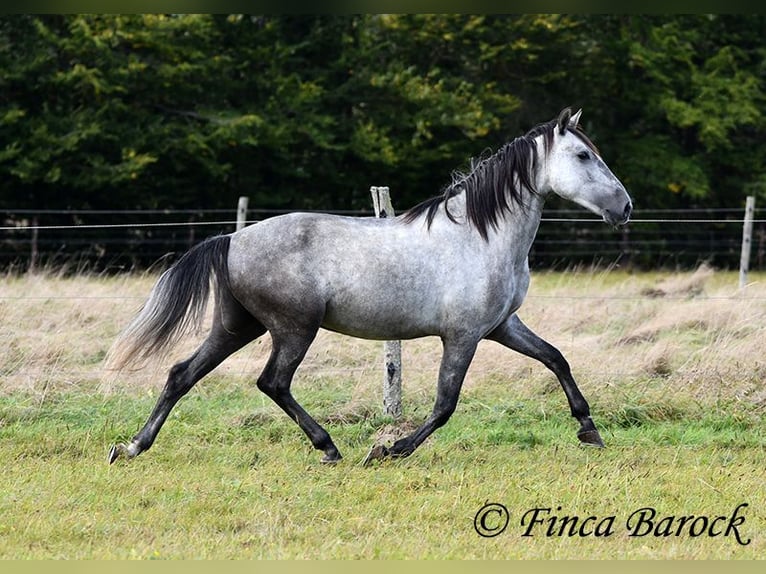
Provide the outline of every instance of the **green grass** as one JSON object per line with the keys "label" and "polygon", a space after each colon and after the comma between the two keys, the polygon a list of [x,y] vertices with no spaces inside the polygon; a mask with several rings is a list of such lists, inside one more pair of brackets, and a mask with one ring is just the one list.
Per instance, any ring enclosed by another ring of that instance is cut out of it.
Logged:
{"label": "green grass", "polygon": [[[18,393],[0,398],[0,558],[583,558],[759,558],[766,551],[763,484],[766,465],[766,426],[757,414],[731,404],[708,410],[691,404],[659,409],[640,404],[595,415],[608,448],[580,448],[575,437],[577,426],[556,394],[536,400],[504,396],[500,384],[467,390],[453,419],[408,459],[360,466],[379,428],[392,422],[364,408],[341,423],[325,421],[346,402],[344,380],[299,393],[304,404],[326,425],[346,458],[336,466],[324,466],[296,426],[252,388],[221,377],[201,384],[175,408],[153,448],[132,461],[107,466],[106,455],[112,440],[128,438],[143,422],[154,403],[153,392],[134,397],[78,391],[51,394],[45,398]],[[631,512],[650,505],[661,515],[723,515],[748,502],[740,532],[752,542],[742,547],[731,537],[628,537],[625,521]],[[551,508],[556,515],[615,517],[615,533],[609,537],[545,536],[543,527],[532,537],[522,537],[521,514],[534,507]],[[495,538],[481,538],[473,528],[474,515],[486,502],[502,502],[512,516],[507,530]],[[428,399],[406,399],[405,422],[418,422],[429,408]]]}

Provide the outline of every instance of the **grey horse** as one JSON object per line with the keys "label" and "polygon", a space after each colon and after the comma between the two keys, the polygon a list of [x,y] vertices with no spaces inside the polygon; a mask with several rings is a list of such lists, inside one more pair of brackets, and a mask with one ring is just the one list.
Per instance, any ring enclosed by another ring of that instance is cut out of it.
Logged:
{"label": "grey horse", "polygon": [[202,319],[212,283],[216,305],[210,334],[189,358],[174,365],[155,407],[143,427],[128,444],[114,444],[108,456],[110,464],[121,456],[131,458],[150,448],[174,405],[201,379],[231,354],[268,331],[272,339],[271,355],[256,385],[298,424],[327,463],[338,462],[342,456],[327,431],[295,400],[290,389],[293,376],[320,328],[362,338],[382,340],[440,336],[443,350],[432,413],[414,432],[390,445],[375,446],[367,459],[408,456],[454,413],[465,375],[481,339],[492,340],[543,363],[556,375],[568,400],[572,415],[580,424],[578,436],[581,443],[604,446],[588,407],[561,352],[531,331],[516,315],[529,287],[528,255],[539,225],[546,196],[553,192],[598,214],[611,226],[626,224],[632,211],[631,198],[579,126],[580,113],[565,109],[552,121],[540,124],[487,157],[473,162],[467,173],[456,173],[443,192],[395,218],[379,219],[299,212],[272,218],[230,234],[211,238],[192,248],[159,278],[147,301],[110,350],[110,362],[116,368],[167,350]]}

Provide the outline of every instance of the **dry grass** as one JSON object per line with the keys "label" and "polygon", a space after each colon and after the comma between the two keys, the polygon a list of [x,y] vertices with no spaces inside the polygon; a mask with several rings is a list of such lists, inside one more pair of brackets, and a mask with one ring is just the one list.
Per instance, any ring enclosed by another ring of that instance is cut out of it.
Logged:
{"label": "dry grass", "polygon": [[[694,273],[665,273],[581,272],[536,274],[520,316],[532,328],[560,349],[569,360],[586,396],[599,396],[607,404],[632,396],[665,401],[679,399],[710,405],[723,400],[745,401],[758,408],[766,407],[766,359],[763,352],[766,327],[766,282],[763,275],[753,275],[751,284],[741,293],[737,288],[737,274],[716,272],[704,266]],[[49,391],[88,387],[104,393],[152,391],[161,385],[169,364],[151,364],[139,371],[116,373],[104,370],[103,358],[120,329],[124,327],[146,297],[156,276],[90,277],[59,277],[51,274],[6,277],[0,281],[0,343],[6,351],[0,356],[0,393],[23,392],[43,398]],[[352,391],[347,411],[364,408],[382,383],[380,344],[321,332],[299,371],[297,386],[340,376]],[[558,385],[542,366],[492,343],[482,343],[469,373],[466,389],[499,384],[522,396],[555,391]],[[430,402],[441,350],[438,339],[430,338],[403,343],[405,392]],[[251,381],[264,365],[270,346],[267,336],[237,353],[218,368],[215,375]],[[202,334],[188,339],[172,356],[172,361],[187,356],[201,339]]]}

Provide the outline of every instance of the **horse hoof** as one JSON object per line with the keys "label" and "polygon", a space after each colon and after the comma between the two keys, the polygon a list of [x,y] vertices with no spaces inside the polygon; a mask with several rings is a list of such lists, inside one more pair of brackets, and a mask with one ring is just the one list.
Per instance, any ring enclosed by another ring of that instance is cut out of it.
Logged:
{"label": "horse hoof", "polygon": [[125,444],[121,443],[117,443],[111,446],[108,456],[108,464],[113,464],[116,460],[122,456],[127,456],[127,448]]}
{"label": "horse hoof", "polygon": [[602,448],[605,446],[597,430],[593,429],[592,430],[582,431],[578,433],[578,437],[582,444]]}
{"label": "horse hoof", "polygon": [[323,464],[332,465],[339,463],[343,457],[337,452],[333,454],[325,454],[319,461]]}
{"label": "horse hoof", "polygon": [[368,466],[375,460],[383,460],[389,456],[389,451],[384,445],[380,444],[372,447],[368,453],[362,464],[364,466]]}
{"label": "horse hoof", "polygon": [[121,443],[116,443],[111,448],[108,457],[108,462],[111,466],[117,459],[122,458],[131,459],[141,453],[141,450],[136,443],[132,442],[128,445]]}

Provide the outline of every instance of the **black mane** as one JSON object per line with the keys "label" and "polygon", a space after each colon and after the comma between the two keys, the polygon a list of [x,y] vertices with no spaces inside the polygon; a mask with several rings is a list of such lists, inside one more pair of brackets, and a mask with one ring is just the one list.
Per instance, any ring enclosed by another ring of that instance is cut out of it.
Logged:
{"label": "black mane", "polygon": [[[425,213],[430,228],[440,206],[444,202],[447,216],[451,221],[456,222],[446,205],[449,199],[461,192],[465,192],[467,217],[470,224],[474,225],[482,237],[487,241],[490,228],[496,229],[501,218],[510,210],[512,202],[522,206],[522,191],[525,189],[532,193],[537,193],[534,181],[534,177],[539,161],[535,138],[543,136],[544,150],[547,155],[552,144],[557,124],[555,119],[532,128],[527,134],[515,139],[501,147],[498,151],[485,159],[471,159],[470,171],[466,174],[459,172],[453,173],[452,183],[445,188],[442,194],[426,200],[403,213],[404,222],[411,223]],[[579,126],[575,128],[569,127],[567,129],[578,136],[592,149],[598,152]]]}

